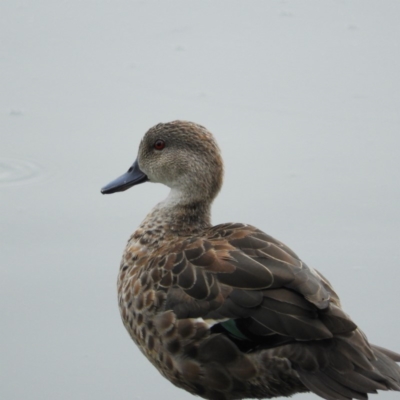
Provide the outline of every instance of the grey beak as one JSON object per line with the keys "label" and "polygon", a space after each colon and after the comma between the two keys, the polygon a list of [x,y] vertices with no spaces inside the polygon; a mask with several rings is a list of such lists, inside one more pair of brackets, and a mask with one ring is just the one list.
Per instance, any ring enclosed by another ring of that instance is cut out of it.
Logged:
{"label": "grey beak", "polygon": [[148,181],[147,175],[142,172],[139,167],[137,160],[136,160],[126,173],[122,175],[105,186],[101,190],[101,194],[109,194],[121,191],[124,191],[135,185]]}

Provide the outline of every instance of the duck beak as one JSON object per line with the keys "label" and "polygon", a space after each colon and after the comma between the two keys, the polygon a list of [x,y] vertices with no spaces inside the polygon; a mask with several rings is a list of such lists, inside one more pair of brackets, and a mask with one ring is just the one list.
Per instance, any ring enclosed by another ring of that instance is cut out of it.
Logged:
{"label": "duck beak", "polygon": [[139,167],[137,160],[136,160],[126,173],[111,182],[100,190],[102,194],[109,194],[121,191],[124,191],[135,185],[148,181],[147,175],[142,172]]}

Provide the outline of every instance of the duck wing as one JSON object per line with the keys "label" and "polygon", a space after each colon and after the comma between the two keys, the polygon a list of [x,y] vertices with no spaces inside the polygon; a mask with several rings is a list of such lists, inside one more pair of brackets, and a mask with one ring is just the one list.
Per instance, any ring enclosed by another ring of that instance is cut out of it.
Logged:
{"label": "duck wing", "polygon": [[280,335],[297,340],[313,340],[331,338],[334,334],[354,331],[357,327],[341,309],[339,299],[327,280],[320,274],[302,262],[297,255],[282,243],[252,226],[240,224],[223,224],[210,229],[205,237],[188,239],[180,242],[159,265],[163,265],[166,272],[160,284],[169,287],[166,308],[174,311],[179,318],[192,318],[201,317],[205,319],[222,320],[230,319],[239,320],[247,319],[245,324],[241,321],[241,329],[246,329],[248,334],[252,337]]}
{"label": "duck wing", "polygon": [[[304,264],[295,253],[282,243],[252,226],[240,224],[224,224],[210,228],[204,236],[185,239],[176,244],[168,254],[157,262],[164,272],[159,284],[167,292],[165,310],[172,310],[178,319],[200,318],[208,324],[212,333],[220,333],[234,343],[243,353],[250,354],[261,353],[271,359],[288,359],[306,388],[327,399],[367,398],[365,393],[373,393],[377,390],[400,389],[400,369],[395,362],[400,358],[397,354],[371,346],[356,325],[341,308],[339,299],[330,284],[320,273]],[[214,353],[217,346],[210,346]]]}

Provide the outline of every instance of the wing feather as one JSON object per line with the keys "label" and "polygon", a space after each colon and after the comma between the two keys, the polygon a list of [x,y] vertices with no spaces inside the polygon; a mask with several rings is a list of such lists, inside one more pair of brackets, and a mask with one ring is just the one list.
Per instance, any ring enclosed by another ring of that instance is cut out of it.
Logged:
{"label": "wing feather", "polygon": [[[341,308],[339,298],[323,275],[304,264],[295,253],[282,243],[251,226],[238,224],[225,224],[211,228],[203,237],[180,240],[169,254],[157,262],[162,271],[157,277],[160,287],[166,291],[165,311],[172,310],[179,322],[189,318],[201,318],[205,321],[212,320],[211,332],[224,335],[211,335],[209,340],[202,345],[205,355],[222,358],[232,356],[239,360],[238,349],[246,353],[260,350],[271,359],[287,360],[305,387],[327,400],[367,399],[366,393],[374,393],[379,389],[399,389],[400,374],[394,362],[400,359],[399,355],[377,347],[372,348],[361,331]],[[231,383],[226,377],[222,376],[216,378],[225,391]],[[231,345],[222,339],[229,339],[232,345],[228,353],[222,348]],[[212,373],[206,378],[215,386],[215,378]],[[238,372],[241,364],[237,362]]]}
{"label": "wing feather", "polygon": [[[159,282],[162,287],[175,287],[167,293],[167,304],[184,311],[182,315],[194,315],[219,320],[248,318],[249,333],[253,335],[266,336],[273,334],[281,335],[297,340],[310,340],[330,338],[333,334],[351,332],[357,327],[343,311],[330,300],[335,301],[337,297],[327,281],[318,273],[304,264],[287,246],[259,230],[248,225],[234,224],[224,224],[210,229],[207,235],[180,241],[164,260],[160,260],[159,264],[166,271]],[[170,298],[179,293],[180,288],[184,295],[179,294],[179,302]],[[198,315],[201,309],[206,314]],[[186,306],[181,306],[182,301]]]}

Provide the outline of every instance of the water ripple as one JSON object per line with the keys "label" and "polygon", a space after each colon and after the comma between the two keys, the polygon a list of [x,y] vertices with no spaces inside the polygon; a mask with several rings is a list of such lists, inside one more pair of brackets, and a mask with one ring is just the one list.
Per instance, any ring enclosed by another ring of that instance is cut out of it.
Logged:
{"label": "water ripple", "polygon": [[0,157],[0,188],[6,186],[27,184],[36,182],[43,179],[45,174],[43,167],[33,161],[25,159],[12,158],[4,157]]}

